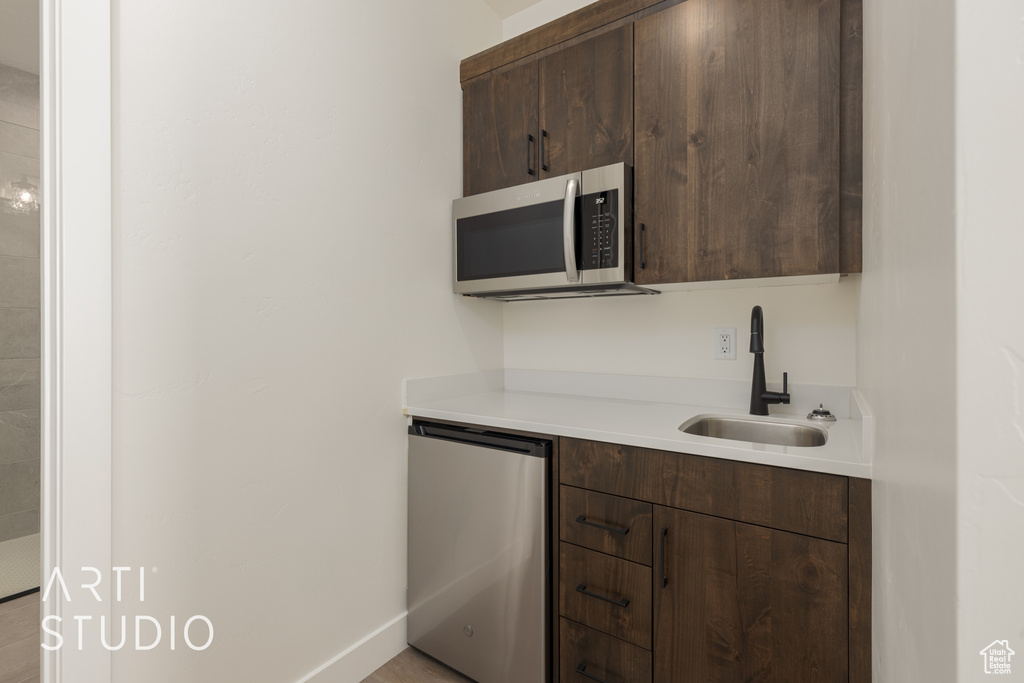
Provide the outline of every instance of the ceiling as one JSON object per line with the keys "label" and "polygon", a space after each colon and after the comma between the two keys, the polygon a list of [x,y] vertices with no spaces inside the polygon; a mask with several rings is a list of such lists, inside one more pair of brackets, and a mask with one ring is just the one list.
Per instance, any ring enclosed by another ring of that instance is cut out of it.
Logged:
{"label": "ceiling", "polygon": [[39,0],[0,0],[0,63],[35,74],[39,74]]}
{"label": "ceiling", "polygon": [[[39,7],[38,0],[0,0],[0,63],[36,74],[39,74]],[[504,19],[538,3],[542,0],[483,0],[500,18]]]}
{"label": "ceiling", "polygon": [[[500,18],[504,19],[533,5],[537,4],[542,0],[483,0],[487,5],[491,7]],[[0,0],[1,3],[7,0]]]}

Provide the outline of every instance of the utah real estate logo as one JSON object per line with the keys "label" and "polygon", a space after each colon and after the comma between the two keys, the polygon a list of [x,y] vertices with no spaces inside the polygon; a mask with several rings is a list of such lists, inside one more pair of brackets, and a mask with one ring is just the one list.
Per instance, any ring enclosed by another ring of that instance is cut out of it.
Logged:
{"label": "utah real estate logo", "polygon": [[984,659],[984,670],[985,674],[1011,674],[1011,658],[1015,653],[1009,646],[1007,640],[995,640],[980,652]]}

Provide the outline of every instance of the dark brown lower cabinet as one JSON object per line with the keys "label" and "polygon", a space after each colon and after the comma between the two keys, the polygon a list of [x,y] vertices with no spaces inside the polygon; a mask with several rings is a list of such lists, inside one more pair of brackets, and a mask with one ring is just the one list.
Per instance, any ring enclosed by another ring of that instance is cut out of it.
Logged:
{"label": "dark brown lower cabinet", "polygon": [[651,573],[649,567],[588,550],[563,542],[560,548],[560,581],[559,598],[561,615],[647,649],[651,648]]}
{"label": "dark brown lower cabinet", "polygon": [[653,604],[654,654],[654,681],[663,682],[734,683],[744,681],[840,682],[848,680],[847,547],[843,544],[684,511],[655,506],[654,519],[657,542]]}
{"label": "dark brown lower cabinet", "polygon": [[563,618],[560,621],[560,637],[561,659],[560,674],[562,682],[605,681],[609,683],[652,683],[652,652]]}
{"label": "dark brown lower cabinet", "polygon": [[556,602],[558,613],[556,683],[747,683],[870,683],[870,481],[866,480],[562,437],[559,441],[559,554]]}

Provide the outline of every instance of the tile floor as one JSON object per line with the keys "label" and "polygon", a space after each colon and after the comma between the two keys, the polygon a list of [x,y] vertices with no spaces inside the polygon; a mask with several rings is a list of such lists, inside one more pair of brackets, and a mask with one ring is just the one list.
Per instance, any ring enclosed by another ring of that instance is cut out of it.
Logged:
{"label": "tile floor", "polygon": [[361,683],[473,683],[471,679],[465,677],[446,666],[412,648],[408,648],[363,680]]}
{"label": "tile floor", "polygon": [[40,598],[38,592],[30,595],[0,604],[0,683],[39,683],[40,661],[40,626]]}
{"label": "tile floor", "polygon": [[14,595],[40,586],[40,536],[39,533],[0,542],[0,599],[10,595]]}

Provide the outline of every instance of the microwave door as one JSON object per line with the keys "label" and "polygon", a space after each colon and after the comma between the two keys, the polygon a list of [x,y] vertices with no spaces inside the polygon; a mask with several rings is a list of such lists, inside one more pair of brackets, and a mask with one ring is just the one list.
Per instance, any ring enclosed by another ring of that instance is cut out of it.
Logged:
{"label": "microwave door", "polygon": [[[465,294],[475,294],[522,289],[570,286],[568,267],[575,269],[577,258],[575,231],[580,174],[573,174],[456,200],[453,204],[453,248],[454,292]],[[567,230],[566,216],[572,223]]]}

